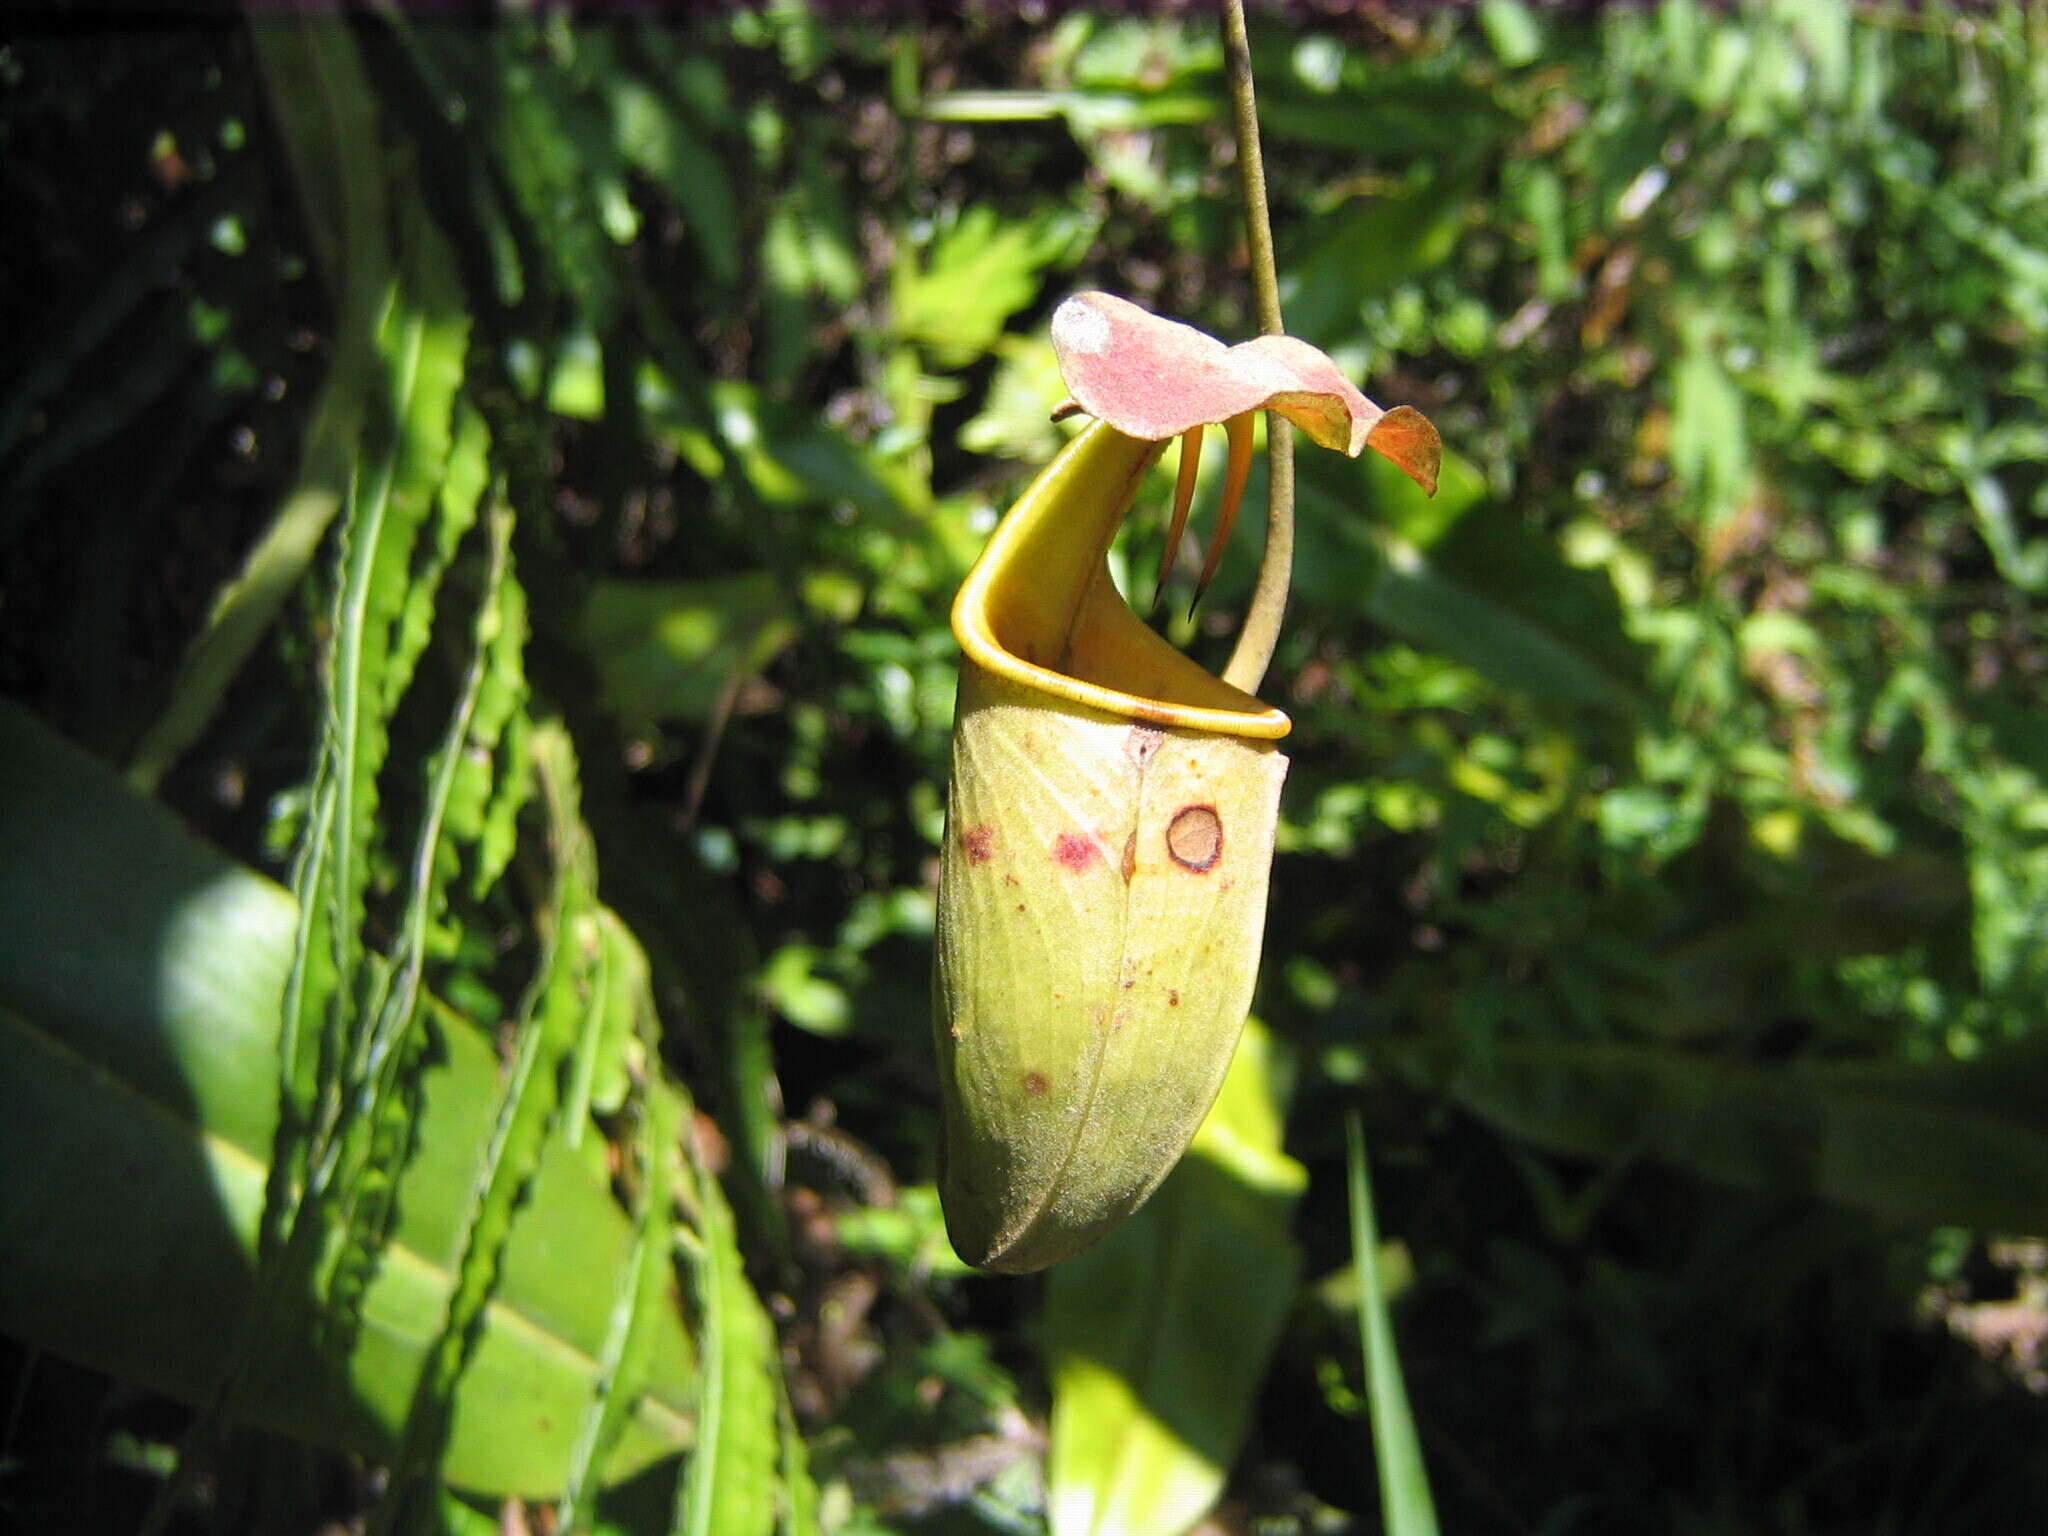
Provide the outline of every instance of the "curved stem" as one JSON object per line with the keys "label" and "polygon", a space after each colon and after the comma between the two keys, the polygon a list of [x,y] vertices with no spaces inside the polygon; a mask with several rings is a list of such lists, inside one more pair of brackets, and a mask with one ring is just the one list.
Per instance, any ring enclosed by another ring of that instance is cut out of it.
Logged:
{"label": "curved stem", "polygon": [[[1294,540],[1294,474],[1292,426],[1274,413],[1268,411],[1269,491],[1266,537],[1254,591],[1237,642],[1222,675],[1224,680],[1251,693],[1259,688],[1275,650],[1289,590]],[[1244,200],[1249,262],[1261,330],[1270,335],[1284,332],[1282,319],[1243,0],[1223,0],[1223,40]]]}

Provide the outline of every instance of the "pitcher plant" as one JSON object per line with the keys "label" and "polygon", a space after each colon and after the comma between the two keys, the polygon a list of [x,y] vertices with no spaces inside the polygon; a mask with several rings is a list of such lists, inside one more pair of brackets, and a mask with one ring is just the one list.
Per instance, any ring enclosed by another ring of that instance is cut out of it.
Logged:
{"label": "pitcher plant", "polygon": [[1276,411],[1317,443],[1352,456],[1373,447],[1433,493],[1440,449],[1436,429],[1413,408],[1380,409],[1308,342],[1273,334],[1233,346],[1105,293],[1082,293],[1057,308],[1050,331],[1073,409],[1096,419],[1047,466],[1003,520],[955,599],[951,625],[963,652],[938,903],[933,1016],[943,1088],[942,1194],[950,1238],[965,1261],[1007,1273],[1037,1270],[1087,1248],[1139,1206],[1177,1162],[1217,1093],[1249,1009],[1260,955],[1289,720],[1286,714],[1201,668],[1142,621],[1112,583],[1108,548],[1139,487],[1171,438],[1183,441],[1167,547],[1169,564],[1189,515],[1204,428],[1223,425],[1229,454],[1218,525],[1196,592],[1212,579],[1249,475],[1255,411]]}

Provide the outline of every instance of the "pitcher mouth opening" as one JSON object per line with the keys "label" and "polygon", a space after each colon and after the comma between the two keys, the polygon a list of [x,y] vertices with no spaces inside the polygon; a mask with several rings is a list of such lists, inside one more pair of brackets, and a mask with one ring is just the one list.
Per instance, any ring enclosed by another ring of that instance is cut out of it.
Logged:
{"label": "pitcher mouth opening", "polygon": [[1106,567],[1109,544],[1147,471],[1163,451],[1164,443],[1132,439],[1099,420],[1073,440],[1026,492],[995,532],[954,601],[952,628],[966,656],[984,669],[1035,691],[1143,724],[1267,740],[1284,737],[1292,724],[1285,713],[1208,673],[1139,619],[1117,590]]}

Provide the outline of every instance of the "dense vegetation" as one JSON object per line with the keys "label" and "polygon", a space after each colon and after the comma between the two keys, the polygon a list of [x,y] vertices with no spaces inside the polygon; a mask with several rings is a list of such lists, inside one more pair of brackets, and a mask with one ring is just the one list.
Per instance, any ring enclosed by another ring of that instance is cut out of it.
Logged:
{"label": "dense vegetation", "polygon": [[[462,29],[374,14],[134,30],[20,26],[0,39],[0,320],[0,1334],[0,1528],[264,1531],[549,1528],[771,1532],[1177,1531],[1296,1532],[1378,1528],[1384,1515],[1359,1322],[1386,1293],[1438,1518],[1452,1532],[2036,1530],[2048,1509],[2048,327],[2048,9],[1692,4],[1545,13],[1513,2],[1253,20],[1288,327],[1442,428],[1446,483],[1427,501],[1387,465],[1304,454],[1296,596],[1268,694],[1296,720],[1258,1013],[1217,1133],[1123,1234],[1039,1281],[977,1276],[952,1259],[937,1216],[927,986],[954,656],[945,611],[989,527],[1064,436],[1045,318],[1066,292],[1102,287],[1231,338],[1254,330],[1214,23],[982,8],[956,22],[843,21],[782,2],[684,26],[522,16]],[[1170,638],[1218,664],[1249,586],[1257,540],[1244,534],[1199,614],[1161,609]],[[1345,1120],[1361,1111],[1382,1242],[1356,1261]],[[1159,476],[1117,557],[1137,573],[1160,558]]]}

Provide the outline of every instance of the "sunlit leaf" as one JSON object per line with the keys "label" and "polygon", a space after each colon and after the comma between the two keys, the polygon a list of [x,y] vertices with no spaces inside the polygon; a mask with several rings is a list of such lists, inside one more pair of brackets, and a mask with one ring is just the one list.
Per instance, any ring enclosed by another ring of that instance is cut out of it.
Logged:
{"label": "sunlit leaf", "polygon": [[1137,1215],[1101,1243],[1054,1270],[1048,1284],[1045,1339],[1054,1393],[1047,1476],[1052,1536],[1175,1536],[1193,1526],[1215,1501],[1246,1433],[1255,1395],[1294,1286],[1299,1257],[1288,1231],[1293,1208],[1307,1182],[1305,1171],[1282,1150],[1281,1090],[1271,1037],[1255,1022],[1248,1025],[1220,1095],[1179,1166]]}
{"label": "sunlit leaf", "polygon": [[[0,1324],[11,1336],[193,1403],[213,1391],[252,1288],[264,1183],[274,1135],[280,1000],[293,940],[294,913],[287,893],[198,844],[167,815],[16,709],[0,706],[0,757],[11,792],[0,804],[0,904],[12,942],[0,946],[0,1250]],[[551,1146],[511,1233],[502,1279],[457,1392],[445,1476],[463,1487],[544,1497],[559,1491],[584,1407],[594,1399],[610,1307],[608,1289],[589,1282],[630,1262],[632,1231],[601,1180],[565,1147]],[[467,1022],[436,1010],[431,1027],[440,1060],[424,1073],[422,1114],[397,1225],[362,1302],[362,1325],[346,1358],[323,1357],[303,1335],[279,1356],[259,1361],[241,1403],[255,1422],[368,1455],[389,1455],[456,1277],[462,1215],[499,1098],[499,1064],[491,1044]],[[603,1475],[616,1479],[691,1442],[695,1351],[672,1303],[651,1324],[650,1369]]]}

